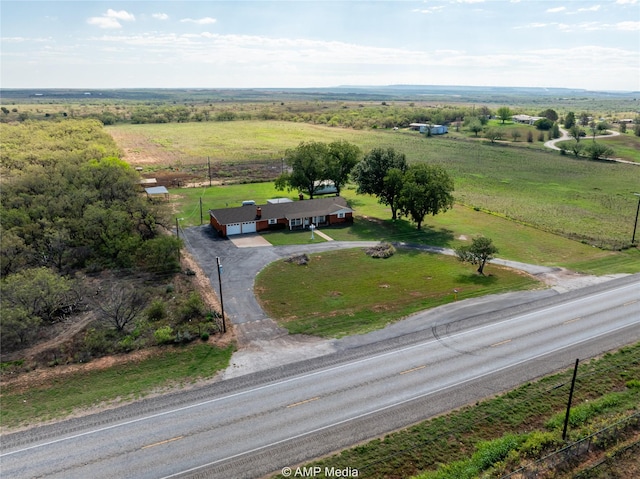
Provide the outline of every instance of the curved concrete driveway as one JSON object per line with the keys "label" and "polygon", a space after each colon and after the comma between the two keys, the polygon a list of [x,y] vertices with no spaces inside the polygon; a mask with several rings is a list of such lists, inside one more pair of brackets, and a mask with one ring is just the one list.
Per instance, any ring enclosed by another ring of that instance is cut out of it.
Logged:
{"label": "curved concrete driveway", "polygon": [[[544,143],[544,146],[555,150],[559,151],[562,149],[555,145],[558,142],[570,140],[574,138],[569,135],[568,131],[560,127],[561,137],[554,139],[548,141]],[[618,131],[612,130],[608,130],[609,134],[605,135],[600,135],[594,136],[596,137],[591,136],[592,139],[610,138],[621,135]]]}
{"label": "curved concrete driveway", "polygon": [[[223,376],[227,378],[259,370],[333,353],[337,351],[398,337],[430,326],[435,322],[442,323],[475,314],[487,314],[496,309],[530,302],[548,296],[555,295],[558,291],[550,290],[509,293],[453,303],[417,314],[372,333],[342,338],[338,340],[299,335],[291,335],[265,314],[254,296],[254,280],[259,271],[272,262],[300,253],[312,253],[340,249],[371,246],[379,243],[368,241],[349,242],[331,241],[309,245],[238,247],[232,241],[219,238],[209,225],[185,229],[183,237],[187,248],[207,276],[217,294],[218,290],[217,263],[215,258],[219,257],[222,267],[222,283],[225,314],[234,325],[240,348],[234,355],[230,366]],[[526,271],[532,274],[552,274],[560,269],[511,262],[504,260],[493,260],[498,263]],[[445,248],[402,244],[398,246],[411,247],[437,253],[453,255],[455,251]]]}

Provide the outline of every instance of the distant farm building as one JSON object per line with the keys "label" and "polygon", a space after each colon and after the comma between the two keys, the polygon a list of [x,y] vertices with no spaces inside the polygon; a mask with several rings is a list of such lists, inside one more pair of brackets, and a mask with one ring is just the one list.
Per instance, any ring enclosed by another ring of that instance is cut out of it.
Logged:
{"label": "distant farm building", "polygon": [[412,123],[408,126],[413,130],[417,130],[421,133],[425,133],[429,132],[432,135],[439,135],[443,134],[448,133],[448,127],[444,125],[431,124],[421,123]]}
{"label": "distant farm building", "polygon": [[512,116],[512,121],[516,123],[526,124],[530,125],[534,125],[536,121],[540,120],[541,119],[545,117],[533,116],[532,116],[521,114],[520,115],[516,115]]}

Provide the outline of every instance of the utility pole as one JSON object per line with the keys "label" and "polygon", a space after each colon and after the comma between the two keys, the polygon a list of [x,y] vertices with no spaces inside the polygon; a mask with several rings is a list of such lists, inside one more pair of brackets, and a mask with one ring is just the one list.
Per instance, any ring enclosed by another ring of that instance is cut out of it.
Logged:
{"label": "utility pole", "polygon": [[200,214],[200,225],[204,224],[203,223],[203,210],[202,201],[202,197],[199,198]]}
{"label": "utility pole", "polygon": [[635,219],[633,232],[632,239],[632,245],[635,244],[635,238],[638,220],[638,218],[640,211],[640,193],[634,193],[634,195],[638,196],[638,204]]}
{"label": "utility pole", "polygon": [[577,374],[579,359],[576,359],[573,375],[570,392],[568,401],[567,406],[565,418],[562,438],[563,442],[566,438],[566,436],[572,400],[575,384]]}
{"label": "utility pole", "polygon": [[179,227],[179,220],[176,216],[176,235],[178,239],[180,238]]}
{"label": "utility pole", "polygon": [[210,188],[212,186],[211,169],[210,161],[210,157],[207,158],[208,164],[208,170],[209,184]]}
{"label": "utility pole", "polygon": [[221,271],[222,267],[220,263],[220,258],[216,256],[218,274],[219,284],[220,297],[221,309],[222,323],[223,329],[223,333],[226,333],[226,327],[224,311],[223,298],[222,292]]}

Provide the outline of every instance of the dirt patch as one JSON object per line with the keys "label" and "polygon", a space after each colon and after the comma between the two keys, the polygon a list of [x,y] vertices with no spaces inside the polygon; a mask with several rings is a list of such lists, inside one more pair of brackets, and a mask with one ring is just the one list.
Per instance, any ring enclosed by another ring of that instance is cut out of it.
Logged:
{"label": "dirt patch", "polygon": [[534,276],[558,292],[565,292],[601,283],[620,277],[626,276],[626,274],[616,274],[600,276],[580,274],[560,267],[558,270],[551,272],[538,274]]}

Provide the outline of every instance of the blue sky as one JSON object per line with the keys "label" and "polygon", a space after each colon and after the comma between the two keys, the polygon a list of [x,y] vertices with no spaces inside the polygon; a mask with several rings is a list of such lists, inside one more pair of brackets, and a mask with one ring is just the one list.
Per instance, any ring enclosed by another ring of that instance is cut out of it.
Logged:
{"label": "blue sky", "polygon": [[555,87],[582,88],[596,90],[640,90],[640,0],[491,0],[361,1],[357,0],[221,1],[0,1],[1,30],[0,81],[3,88],[272,88],[407,84]]}

